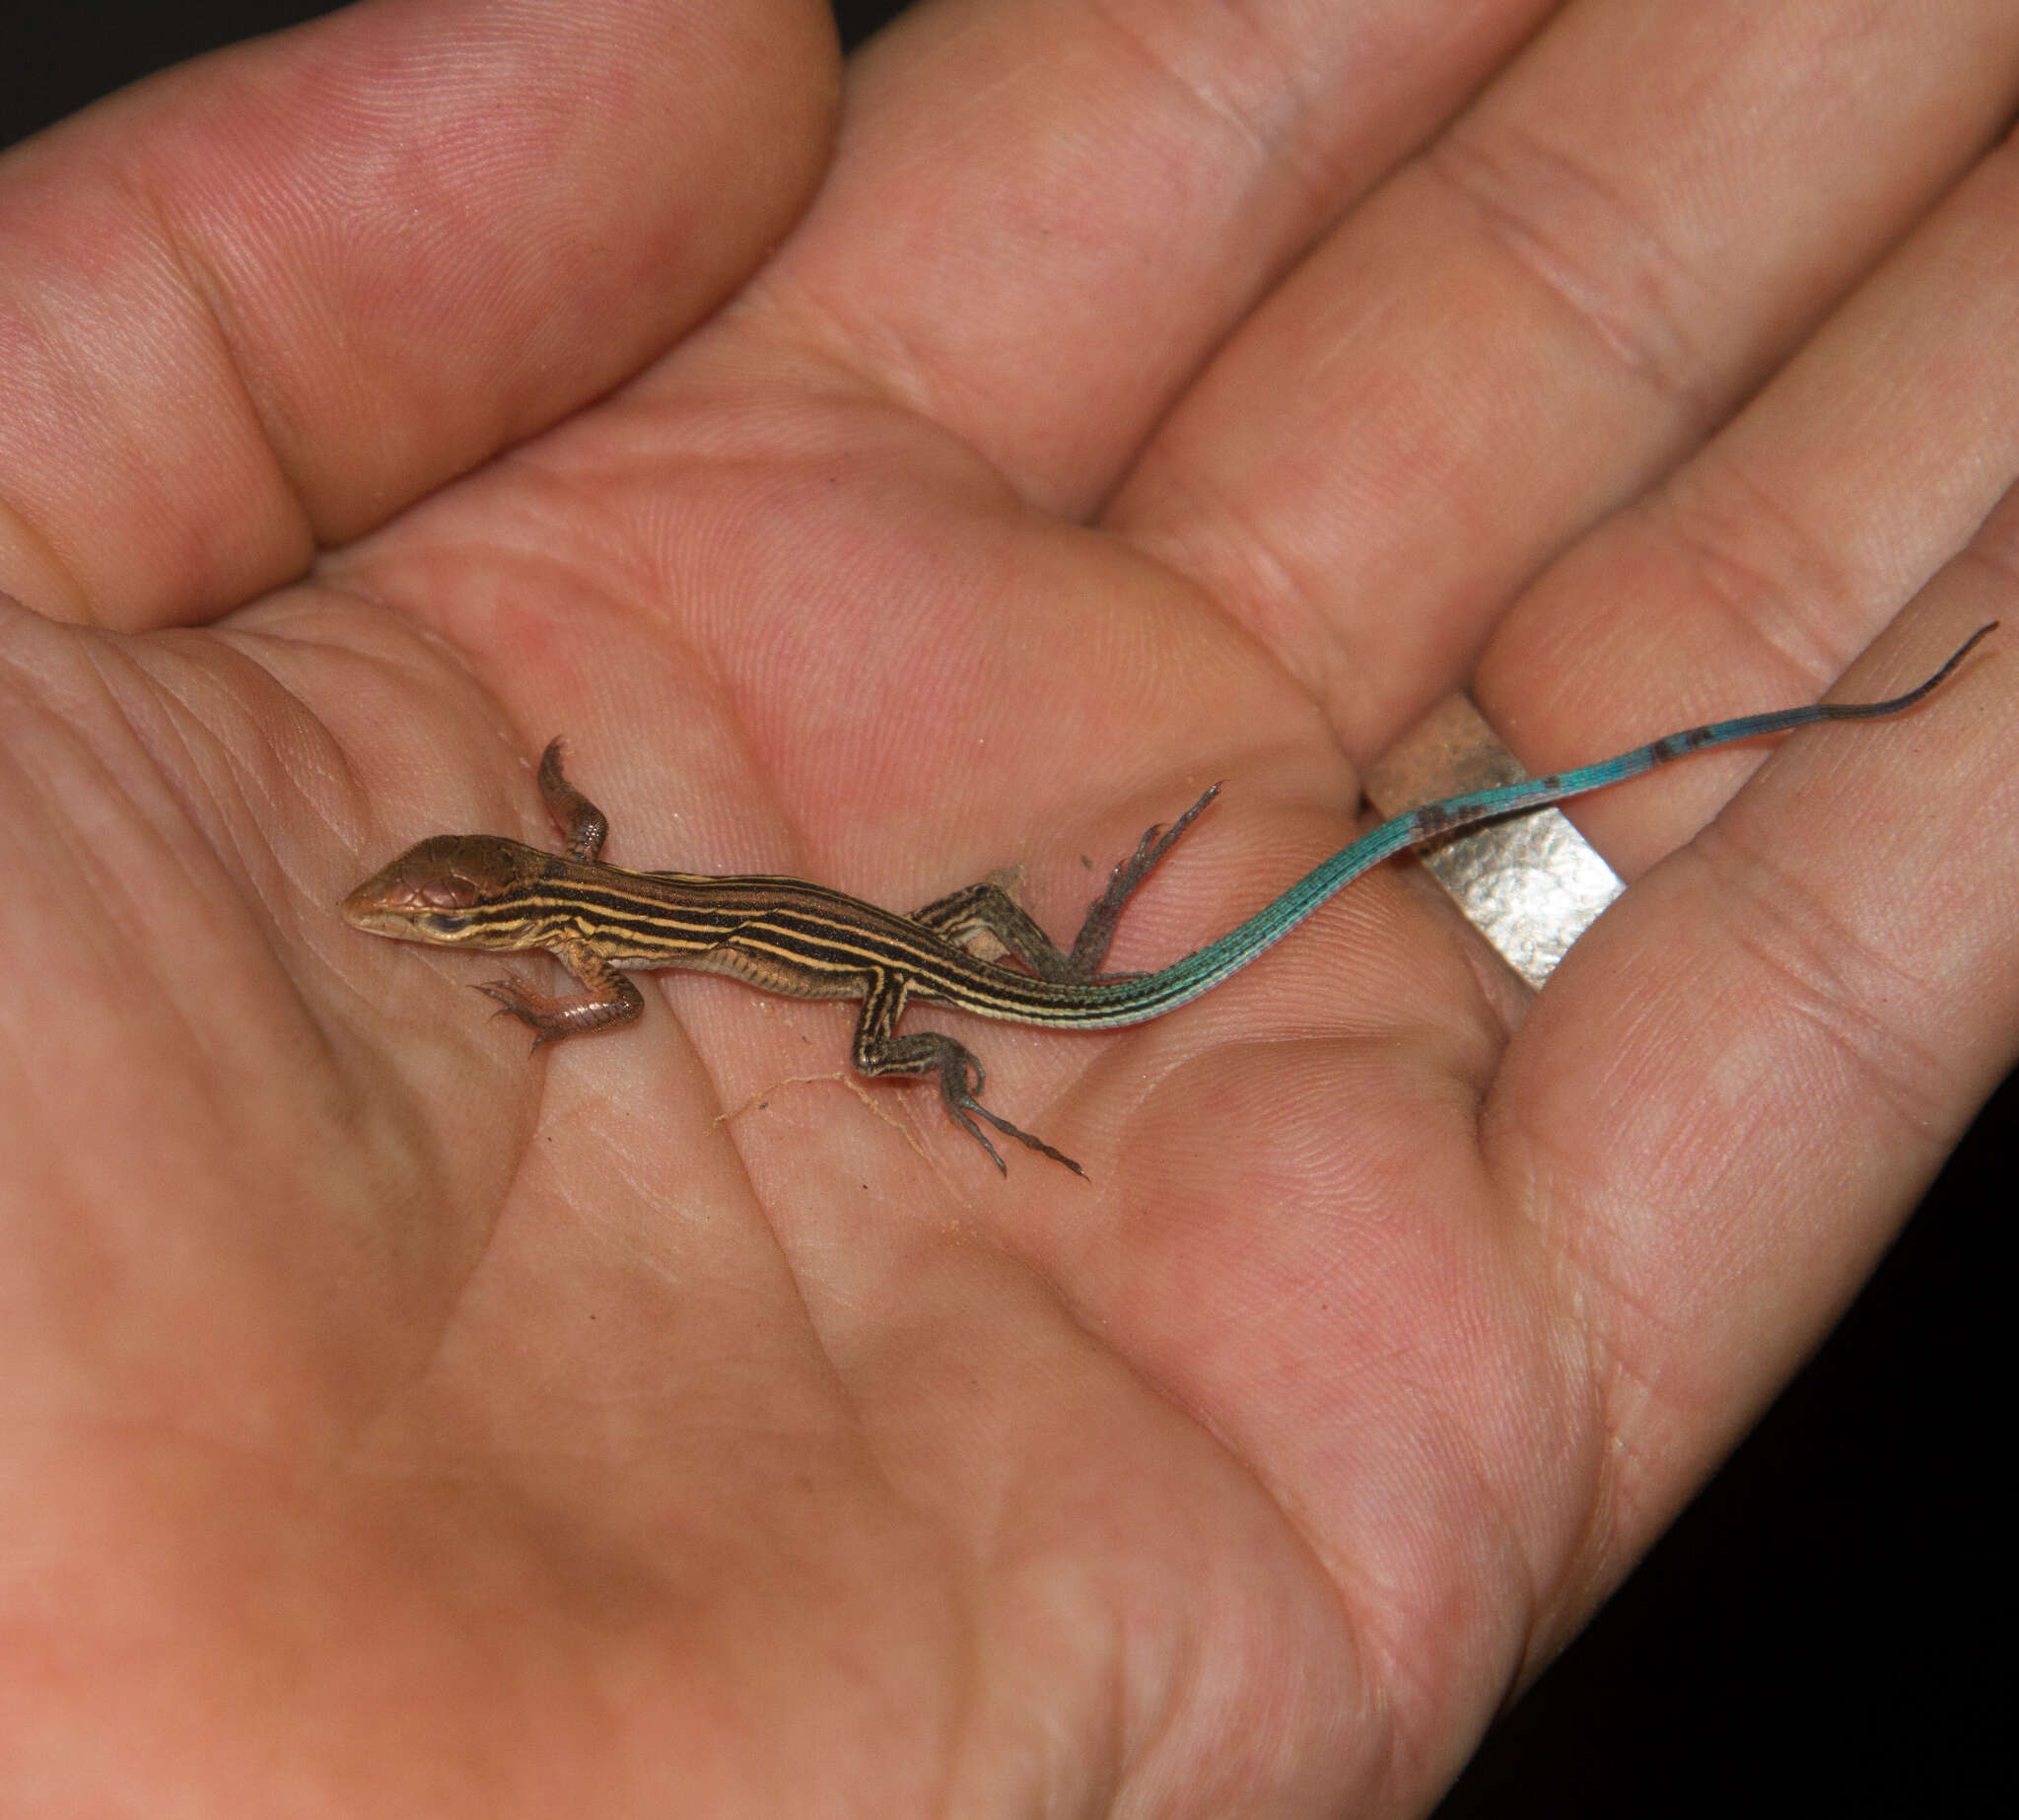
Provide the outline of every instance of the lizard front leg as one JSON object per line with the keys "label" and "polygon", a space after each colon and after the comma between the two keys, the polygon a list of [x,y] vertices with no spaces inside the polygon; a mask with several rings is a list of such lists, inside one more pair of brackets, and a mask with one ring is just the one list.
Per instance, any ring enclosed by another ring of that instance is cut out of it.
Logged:
{"label": "lizard front leg", "polygon": [[549,951],[587,990],[583,996],[552,998],[534,991],[517,978],[509,976],[474,986],[499,1004],[500,1014],[516,1017],[535,1031],[533,1048],[632,1020],[641,1015],[645,1003],[636,985],[586,945],[573,942],[555,942]]}

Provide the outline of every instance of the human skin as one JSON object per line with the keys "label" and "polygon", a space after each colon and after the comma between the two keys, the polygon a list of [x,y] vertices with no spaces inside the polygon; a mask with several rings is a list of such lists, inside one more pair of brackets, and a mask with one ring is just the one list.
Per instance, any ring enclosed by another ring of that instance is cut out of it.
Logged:
{"label": "human skin", "polygon": [[1500,1702],[1572,1635],[1835,1318],[2014,1050],[2015,662],[1998,639],[1912,721],[1703,758],[1579,808],[1633,889],[1530,1006],[1405,868],[1368,877],[1258,967],[1170,1020],[1103,1038],[943,1020],[991,1065],[989,1102],[1085,1161],[1091,1186],[1019,1154],[1003,1181],[923,1087],[773,1084],[844,1067],[851,1013],[658,975],[641,1024],[538,1057],[467,988],[490,964],[365,941],[335,919],[336,898],[409,840],[450,828],[549,840],[523,761],[559,731],[625,865],[796,872],[902,907],[1019,861],[1039,920],[1069,937],[1098,870],[1217,777],[1228,790],[1124,922],[1115,965],[1156,964],[1220,932],[1352,833],[1358,765],[1460,684],[1535,770],[1730,712],[1902,687],[2014,599],[2019,179],[2007,148],[2019,24],[1990,4],[1918,20],[1845,6],[1264,7],[925,7],[839,77],[821,8],[761,6],[370,7],[160,79],[0,162],[0,688],[4,1218],[0,1784],[62,1811],[1412,1813],[1435,1798]]}

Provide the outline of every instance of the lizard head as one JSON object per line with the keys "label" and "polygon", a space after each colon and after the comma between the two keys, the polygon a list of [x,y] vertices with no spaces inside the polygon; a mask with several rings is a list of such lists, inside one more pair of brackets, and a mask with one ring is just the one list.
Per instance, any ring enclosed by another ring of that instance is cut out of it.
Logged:
{"label": "lizard head", "polygon": [[523,946],[532,925],[530,887],[551,869],[552,857],[516,841],[488,835],[440,835],[418,843],[349,892],[339,906],[344,919],[358,929],[394,939],[503,950]]}

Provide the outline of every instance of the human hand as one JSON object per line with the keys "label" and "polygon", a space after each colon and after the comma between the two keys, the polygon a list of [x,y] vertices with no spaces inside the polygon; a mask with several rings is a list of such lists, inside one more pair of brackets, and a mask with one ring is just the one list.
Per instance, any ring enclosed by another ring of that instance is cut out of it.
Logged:
{"label": "human hand", "polygon": [[[518,56],[482,11],[370,12],[174,79],[14,159],[7,586],[43,616],[7,625],[11,954],[15,1468],[52,1659],[38,1747],[109,1718],[123,1742],[101,1789],[269,1774],[348,1799],[500,1811],[565,1786],[594,1812],[679,1793],[713,1811],[946,1805],[1408,1811],[1452,1771],[1504,1689],[1574,1628],[1832,1317],[2012,1046],[1998,876],[2012,786],[2008,665],[1986,661],[1901,736],[1836,729],[1797,740],[1592,935],[1524,1020],[1464,930],[1400,871],[1366,880],[1282,951],[1178,1018],[1110,1039],[982,1027],[994,1103],[1088,1162],[1092,1191],[1020,1155],[1006,1186],[923,1090],[796,1086],[718,1129],[714,1118],[784,1077],[841,1067],[851,1015],[661,975],[640,1027],[534,1062],[465,988],[485,967],[364,942],[333,920],[334,897],[407,839],[447,827],[546,835],[519,757],[562,730],[626,865],[800,872],[901,907],[1022,859],[1041,921],[1065,935],[1099,867],[1211,776],[1231,788],[1125,927],[1116,964],[1153,964],[1227,927],[1349,832],[1353,771],[1485,650],[1474,693],[1536,769],[1815,690],[1970,538],[2010,480],[1995,168],[1940,202],[2008,105],[1984,45],[1837,41],[1799,72],[1751,13],[1564,23],[1510,63],[1535,8],[1446,30],[1341,15],[1288,49],[1066,9],[921,13],[853,71],[849,128],[818,204],[728,312],[688,333],[782,230],[818,171],[826,74],[810,15],[779,7],[625,36],[579,11]],[[1668,774],[1579,817],[1636,874],[1722,806],[1752,759]],[[1891,687],[1996,610],[1997,518],[1851,686]],[[468,90],[430,91],[414,41],[446,42]],[[1376,182],[1499,69],[1431,157]],[[1922,215],[1929,225],[1869,284],[1864,269]]]}

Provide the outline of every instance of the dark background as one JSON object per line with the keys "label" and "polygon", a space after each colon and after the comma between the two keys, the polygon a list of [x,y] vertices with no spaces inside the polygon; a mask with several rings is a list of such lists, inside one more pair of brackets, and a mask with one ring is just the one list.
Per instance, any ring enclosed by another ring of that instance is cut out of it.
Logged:
{"label": "dark background", "polygon": [[[1985,1483],[2006,1447],[2005,1277],[1993,1260],[2013,1211],[2019,1075],[1991,1100],[1899,1243],[1834,1337],[1588,1631],[1499,1724],[1438,1813],[1440,1820],[1534,1814],[1558,1817],[1961,1811],[2016,1789],[2006,1629],[2013,1599],[2004,1500]],[[0,146],[165,63],[332,9],[279,0],[206,0],[143,7],[94,0],[0,7]],[[893,3],[836,6],[850,43],[902,8]]]}

